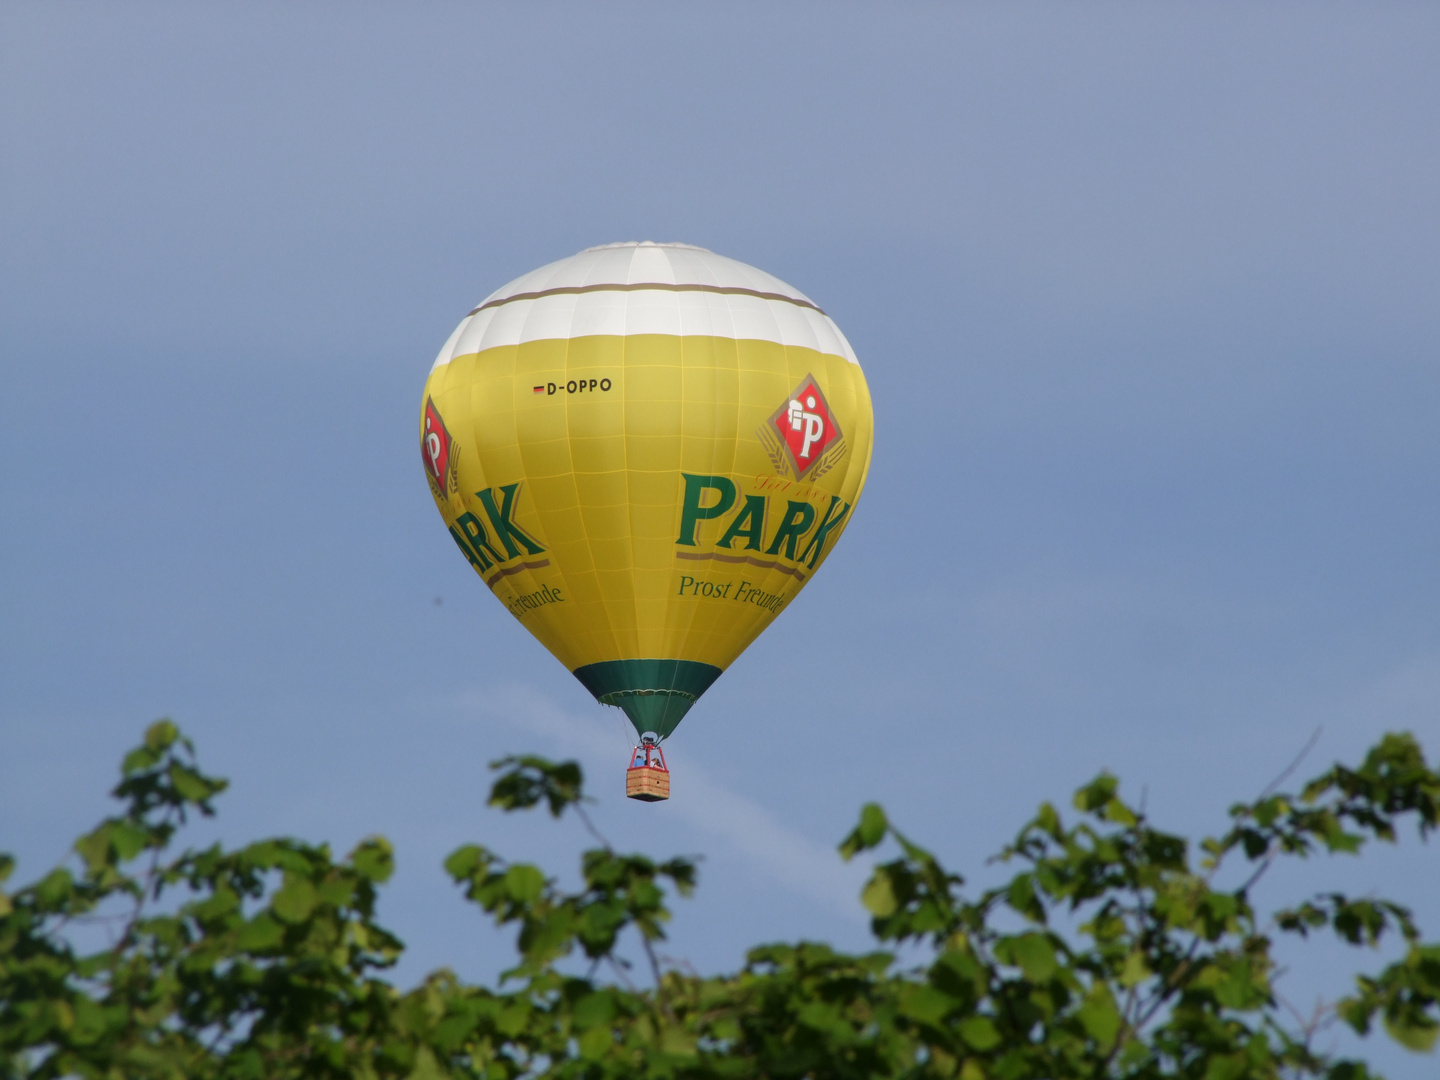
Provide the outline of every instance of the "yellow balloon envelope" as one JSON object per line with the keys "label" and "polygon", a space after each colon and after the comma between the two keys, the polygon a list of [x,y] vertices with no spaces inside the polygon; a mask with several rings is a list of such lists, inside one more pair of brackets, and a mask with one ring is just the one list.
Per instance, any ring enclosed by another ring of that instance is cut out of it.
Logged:
{"label": "yellow balloon envelope", "polygon": [[638,731],[666,737],[718,676],[792,601],[822,565],[851,519],[871,461],[873,414],[866,381],[851,347],[830,318],[802,293],[751,266],[688,245],[645,242],[593,248],[525,275],[494,293],[467,315],[442,349],[427,382],[421,416],[422,455],[433,496],[454,542],[501,603],[603,703],[622,707]]}

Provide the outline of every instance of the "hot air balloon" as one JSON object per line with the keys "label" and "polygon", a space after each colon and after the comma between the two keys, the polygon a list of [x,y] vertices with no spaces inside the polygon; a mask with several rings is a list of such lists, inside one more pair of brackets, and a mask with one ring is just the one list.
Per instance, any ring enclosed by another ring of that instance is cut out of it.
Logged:
{"label": "hot air balloon", "polygon": [[669,797],[669,776],[660,745],[715,680],[795,598],[827,558],[852,517],[871,458],[873,417],[868,387],[853,350],[831,318],[800,291],[751,266],[690,245],[643,242],[598,246],[526,274],[488,296],[465,317],[440,351],[425,387],[420,422],[422,457],[432,494],[454,543],[500,602],[603,704],[622,708],[640,737],[627,772],[627,795],[651,801]]}

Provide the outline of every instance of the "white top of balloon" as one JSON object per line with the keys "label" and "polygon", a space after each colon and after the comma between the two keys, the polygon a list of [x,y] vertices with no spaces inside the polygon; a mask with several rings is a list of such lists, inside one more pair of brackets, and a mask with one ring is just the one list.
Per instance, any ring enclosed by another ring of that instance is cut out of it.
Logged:
{"label": "white top of balloon", "polygon": [[458,357],[494,347],[591,335],[669,334],[764,340],[840,356],[858,364],[855,353],[834,322],[807,296],[783,281],[752,266],[693,245],[647,241],[608,244],[590,248],[520,276],[483,299],[458,326],[437,357],[436,368]]}

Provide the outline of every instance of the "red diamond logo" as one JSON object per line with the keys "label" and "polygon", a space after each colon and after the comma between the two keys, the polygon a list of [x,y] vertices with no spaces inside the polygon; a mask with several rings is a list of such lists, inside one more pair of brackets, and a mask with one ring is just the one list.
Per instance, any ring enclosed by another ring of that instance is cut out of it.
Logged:
{"label": "red diamond logo", "polygon": [[[842,433],[816,380],[812,375],[808,375],[772,416],[762,434],[763,440],[774,449],[781,450],[797,479],[803,479],[824,460],[832,464],[837,454],[826,454],[831,450],[843,452]],[[775,445],[774,435],[779,436],[779,445]],[[828,464],[820,471],[828,471]]]}
{"label": "red diamond logo", "polygon": [[422,458],[427,474],[442,496],[445,492],[450,469],[453,444],[451,437],[431,398],[427,398],[423,419],[422,438]]}

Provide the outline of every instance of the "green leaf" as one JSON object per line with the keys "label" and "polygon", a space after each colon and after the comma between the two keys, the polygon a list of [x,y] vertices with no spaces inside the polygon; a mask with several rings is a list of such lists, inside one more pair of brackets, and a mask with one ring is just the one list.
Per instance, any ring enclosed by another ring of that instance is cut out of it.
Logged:
{"label": "green leaf", "polygon": [[238,911],[241,906],[240,897],[229,887],[221,886],[207,899],[187,906],[186,912],[198,919],[206,921],[217,919]]}
{"label": "green leaf", "polygon": [[1127,955],[1119,977],[1120,984],[1128,989],[1139,985],[1151,976],[1152,972],[1147,963],[1145,955],[1141,950],[1137,949]]}
{"label": "green leaf", "polygon": [[613,993],[606,989],[583,995],[573,1006],[572,1019],[577,1028],[586,1029],[598,1025],[609,1025],[616,1015],[616,1007]]}
{"label": "green leaf", "polygon": [[444,1080],[449,1075],[440,1065],[430,1047],[421,1045],[416,1052],[414,1066],[407,1076],[405,1080]]}
{"label": "green leaf", "polygon": [[932,986],[921,985],[906,988],[901,999],[901,1010],[906,1015],[931,1025],[939,1025],[945,1016],[959,1004],[956,999]]}
{"label": "green leaf", "polygon": [[67,1032],[73,1028],[75,1019],[73,1010],[69,1002],[62,1000],[53,1000],[48,1003],[53,1023],[61,1030]]}
{"label": "green leaf", "polygon": [[282,886],[271,899],[270,908],[284,921],[292,923],[302,922],[309,918],[319,903],[319,895],[313,883],[308,879],[287,873]]}
{"label": "green leaf", "polygon": [[1037,828],[1054,838],[1059,838],[1063,832],[1061,819],[1054,806],[1048,802],[1044,802],[1040,807],[1034,822]]}
{"label": "green leaf", "polygon": [[1016,962],[1032,982],[1044,982],[1051,978],[1057,967],[1056,953],[1051,943],[1042,933],[1026,933],[1010,940],[1011,949]]}
{"label": "green leaf", "polygon": [[879,918],[884,918],[894,913],[899,907],[889,875],[880,871],[871,878],[862,891],[861,900],[866,909]]}
{"label": "green leaf", "polygon": [[662,1030],[660,1042],[660,1048],[663,1053],[672,1057],[693,1057],[697,1048],[697,1042],[695,1038],[682,1028],[672,1025],[666,1025]]}
{"label": "green leaf", "polygon": [[1428,1053],[1434,1049],[1440,1036],[1440,1025],[1433,1017],[1418,1013],[1412,1015],[1400,1016],[1385,1015],[1383,1022],[1386,1032],[1397,1042],[1415,1052]]}
{"label": "green leaf", "polygon": [[514,1002],[502,1010],[495,1020],[496,1029],[508,1036],[513,1037],[523,1031],[529,1019],[531,1009],[522,999]]}
{"label": "green leaf", "polygon": [[1076,1015],[1086,1031],[1104,1051],[1108,1051],[1117,1037],[1122,1021],[1113,997],[1107,988],[1103,984],[1092,987]]}
{"label": "green leaf", "polygon": [[335,908],[349,907],[354,899],[358,883],[352,875],[346,874],[342,876],[332,876],[322,881],[317,887],[319,903]]}
{"label": "green leaf", "polygon": [[46,909],[55,909],[70,899],[74,891],[74,880],[69,870],[62,867],[52,871],[34,887],[36,895]]}
{"label": "green leaf", "polygon": [[1030,873],[1022,873],[1015,876],[1006,889],[1006,900],[1009,906],[1033,922],[1041,923],[1045,922],[1045,911],[1036,892],[1034,875]]}
{"label": "green leaf", "polygon": [[108,863],[111,850],[111,835],[115,822],[107,821],[91,832],[77,839],[73,846],[84,862],[87,870],[91,875],[98,874]]}
{"label": "green leaf", "polygon": [[236,937],[236,948],[248,952],[266,952],[278,946],[283,941],[284,933],[283,926],[266,912],[262,912],[242,926]]}
{"label": "green leaf", "polygon": [[1244,1054],[1236,1053],[1234,1054],[1215,1054],[1209,1057],[1203,1080],[1241,1080],[1249,1075],[1249,1062]]}
{"label": "green leaf", "polygon": [[127,777],[147,771],[153,767],[164,756],[146,746],[142,746],[134,749],[127,753],[122,762],[122,774]]}
{"label": "green leaf", "polygon": [[862,808],[859,822],[839,845],[839,850],[843,858],[848,861],[861,851],[876,847],[882,842],[889,829],[888,820],[882,808],[876,803],[867,803]]}
{"label": "green leaf", "polygon": [[1113,799],[1118,788],[1118,780],[1108,773],[1103,772],[1088,784],[1075,792],[1073,801],[1076,809],[1088,812],[1098,810],[1104,807]]}
{"label": "green leaf", "polygon": [[502,772],[492,786],[488,803],[508,811],[531,808],[544,800],[553,816],[559,817],[568,806],[584,801],[582,768],[575,760],[556,763],[542,757],[531,755],[508,756],[490,763],[490,769]]}
{"label": "green leaf", "polygon": [[1235,1009],[1249,1008],[1265,999],[1269,993],[1268,981],[1263,971],[1259,969],[1247,958],[1236,958],[1223,968],[1225,977],[1214,985],[1214,993],[1217,1001],[1228,1008]]}
{"label": "green leaf", "polygon": [[155,722],[148,727],[144,736],[144,744],[146,748],[157,754],[167,750],[176,742],[179,737],[178,727],[168,719],[162,719]]}
{"label": "green leaf", "polygon": [[457,849],[446,858],[443,865],[445,869],[457,883],[467,881],[488,866],[492,859],[487,850],[475,844],[468,844]]}
{"label": "green leaf", "polygon": [[1103,817],[1108,821],[1128,827],[1136,825],[1138,821],[1137,815],[1121,799],[1113,798],[1104,805]]}
{"label": "green leaf", "polygon": [[71,1041],[78,1045],[86,1045],[94,1042],[104,1033],[106,1025],[106,1012],[100,1005],[82,994],[76,996],[73,1002],[74,1014],[74,1025],[71,1031]]}
{"label": "green leaf", "polygon": [[957,1027],[959,1034],[966,1044],[978,1051],[983,1052],[992,1049],[1000,1043],[1001,1039],[999,1032],[991,1019],[985,1016],[970,1016],[960,1021]]}
{"label": "green leaf", "polygon": [[947,973],[953,973],[953,979],[961,983],[972,983],[980,973],[981,967],[974,955],[968,948],[957,943],[946,949],[936,960],[931,968],[931,978],[944,978]]}
{"label": "green leaf", "polygon": [[527,904],[536,900],[541,894],[545,885],[545,877],[539,869],[529,864],[517,864],[507,869],[503,880],[506,891],[510,897],[518,903]]}
{"label": "green leaf", "polygon": [[578,1040],[578,1047],[581,1057],[588,1061],[595,1062],[601,1061],[611,1050],[614,1045],[614,1037],[611,1029],[607,1026],[597,1026],[591,1028],[583,1033]]}
{"label": "green leaf", "polygon": [[[393,873],[395,865],[393,847],[384,837],[374,836],[364,839],[351,853],[348,860],[358,874],[373,882],[380,883],[387,881]],[[445,866],[449,870],[449,859]]]}
{"label": "green leaf", "polygon": [[865,849],[873,848],[882,841],[888,828],[888,821],[882,808],[876,803],[867,803],[862,808],[858,828],[859,838]]}
{"label": "green leaf", "polygon": [[116,821],[111,832],[111,841],[121,862],[131,860],[145,850],[153,834],[147,830],[125,821]]}
{"label": "green leaf", "polygon": [[822,1001],[808,1001],[797,1011],[796,1018],[799,1023],[817,1032],[843,1037],[848,1029],[838,1008],[833,1004]]}
{"label": "green leaf", "polygon": [[217,792],[219,784],[203,776],[194,770],[177,762],[172,764],[168,771],[170,780],[176,791],[186,802],[197,804],[203,803]]}

